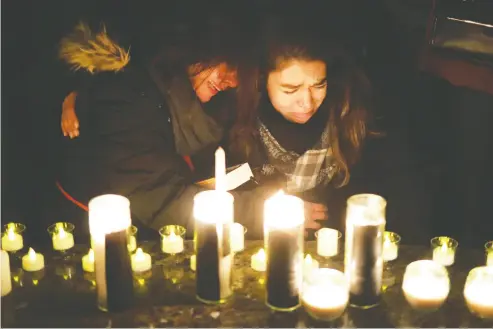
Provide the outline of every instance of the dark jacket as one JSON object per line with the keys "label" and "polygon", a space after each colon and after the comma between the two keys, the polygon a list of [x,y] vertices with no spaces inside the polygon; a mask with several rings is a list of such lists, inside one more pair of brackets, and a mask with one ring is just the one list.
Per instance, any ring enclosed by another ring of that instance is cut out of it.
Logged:
{"label": "dark jacket", "polygon": [[[82,132],[76,140],[66,140],[64,168],[60,176],[60,183],[71,196],[85,204],[93,197],[101,194],[112,193],[126,196],[131,201],[132,221],[156,229],[168,224],[184,225],[191,233],[193,226],[192,212],[194,195],[203,189],[194,184],[195,176],[182,157],[187,156],[197,157],[204,150],[209,152],[208,157],[212,158],[216,147],[222,139],[223,129],[212,117],[207,115],[200,104],[184,71],[165,71],[162,67],[152,66],[148,71],[126,66],[121,72],[102,72],[95,75],[89,85],[79,90],[76,106]],[[260,237],[263,230],[262,220],[263,204],[268,195],[273,194],[277,187],[271,183],[245,191],[232,192],[235,197],[235,221],[245,224],[251,237]],[[198,168],[202,163],[195,163]]]}

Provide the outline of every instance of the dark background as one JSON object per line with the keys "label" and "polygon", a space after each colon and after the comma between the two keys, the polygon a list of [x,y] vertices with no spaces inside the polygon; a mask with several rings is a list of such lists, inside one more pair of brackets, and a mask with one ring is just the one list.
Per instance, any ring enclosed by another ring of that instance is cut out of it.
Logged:
{"label": "dark background", "polygon": [[[235,13],[271,9],[289,4],[293,11],[312,6],[325,6],[314,11],[322,18],[325,10],[330,13],[335,3],[344,3],[345,11],[338,18],[349,23],[356,45],[355,49],[374,85],[379,127],[388,134],[384,138],[369,141],[362,160],[353,171],[351,183],[332,196],[340,209],[349,194],[363,191],[379,193],[388,200],[387,228],[402,234],[404,243],[426,243],[434,235],[449,235],[458,239],[460,244],[481,248],[487,240],[493,240],[493,217],[490,205],[493,194],[493,138],[490,127],[493,122],[493,107],[492,96],[453,86],[441,79],[419,72],[416,68],[417,54],[425,39],[426,21],[430,7],[430,0],[402,1],[325,1],[315,2],[224,1],[222,7]],[[153,29],[159,37],[166,38],[185,25],[221,8],[216,1],[107,1],[53,0],[45,1],[3,0],[1,9],[2,21],[2,137],[1,141],[2,223],[13,221],[27,223],[28,229],[41,220],[43,205],[54,190],[58,160],[58,146],[63,137],[60,128],[61,105],[65,95],[77,85],[73,76],[56,58],[58,42],[82,18],[94,23],[105,21],[109,28],[119,32],[125,42],[132,45],[132,54],[139,58],[139,50],[147,48],[155,36],[143,32]],[[70,221],[66,218],[51,218],[47,222]],[[42,235],[46,233],[37,228],[28,233]],[[396,3],[408,3],[402,7]]]}

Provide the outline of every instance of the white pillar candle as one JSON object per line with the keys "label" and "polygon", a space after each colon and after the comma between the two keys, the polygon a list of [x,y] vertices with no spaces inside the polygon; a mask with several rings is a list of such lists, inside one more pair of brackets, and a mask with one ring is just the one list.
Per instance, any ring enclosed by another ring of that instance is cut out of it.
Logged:
{"label": "white pillar candle", "polygon": [[312,258],[311,255],[307,254],[305,257],[303,264],[303,274],[305,278],[310,278],[313,272],[318,270],[319,269],[319,265],[318,261]]}
{"label": "white pillar candle", "polygon": [[152,267],[152,262],[150,254],[143,252],[142,248],[137,248],[136,252],[132,256],[131,261],[132,259],[132,270],[135,272],[144,272],[150,270]]}
{"label": "white pillar candle", "polygon": [[9,294],[12,289],[11,277],[10,268],[9,256],[7,252],[3,250],[1,252],[1,295],[2,297],[8,294]]}
{"label": "white pillar candle", "polygon": [[244,226],[239,223],[233,223],[231,227],[230,236],[231,247],[233,252],[238,252],[244,250],[244,240],[245,230]]}
{"label": "white pillar candle", "polygon": [[317,254],[324,257],[330,257],[334,256],[338,254],[338,241],[340,237],[340,232],[334,229],[326,228],[322,228],[316,232],[317,238]]}
{"label": "white pillar candle", "polygon": [[62,226],[58,227],[58,228],[56,233],[54,233],[52,238],[53,246],[54,250],[66,250],[72,248],[74,245],[74,238],[72,233],[65,231],[65,230]]}
{"label": "white pillar candle", "polygon": [[196,255],[192,255],[190,258],[190,267],[192,271],[196,271]]}
{"label": "white pillar candle", "polygon": [[93,249],[90,249],[88,253],[82,257],[82,266],[84,271],[87,272],[91,273],[94,272],[94,253]]}
{"label": "white pillar candle", "polygon": [[455,250],[454,250],[445,244],[442,245],[433,249],[433,260],[434,261],[444,266],[449,266],[453,264],[455,260]]}
{"label": "white pillar candle", "polygon": [[40,253],[36,253],[31,247],[28,252],[22,258],[22,267],[25,271],[32,272],[38,271],[44,268],[44,256]]}
{"label": "white pillar candle", "polygon": [[4,250],[14,252],[12,251],[17,251],[23,248],[23,238],[21,234],[16,233],[14,228],[10,227],[9,227],[2,237],[2,249]]}
{"label": "white pillar candle", "polygon": [[464,295],[468,309],[474,314],[485,319],[493,319],[493,267],[481,266],[483,267],[478,267],[471,270],[467,278],[464,290]]}
{"label": "white pillar candle", "polygon": [[266,256],[265,251],[262,247],[260,250],[251,257],[251,267],[255,270],[260,272],[264,272],[266,269]]}
{"label": "white pillar candle", "polygon": [[162,240],[162,250],[164,253],[173,254],[177,254],[182,252],[184,248],[184,242],[182,237],[178,235],[176,235],[174,231],[171,231],[169,235],[163,235]]}
{"label": "white pillar candle", "polygon": [[127,247],[128,247],[129,252],[132,252],[136,250],[137,248],[137,244],[136,237],[132,235],[129,238]]}
{"label": "white pillar candle", "polygon": [[398,256],[398,245],[389,239],[385,237],[384,236],[383,253],[383,260],[386,261],[390,261],[395,260]]}
{"label": "white pillar candle", "polygon": [[405,298],[412,307],[416,309],[429,311],[438,309],[445,301],[450,291],[450,282],[447,270],[441,265],[436,262],[427,260],[420,260],[409,264],[406,269],[404,276],[402,287]]}
{"label": "white pillar candle", "polygon": [[345,276],[342,272],[332,269],[323,268],[315,271],[312,279],[304,282],[302,296],[302,301],[305,309],[309,315],[316,319],[326,321],[331,321],[340,317],[344,312],[347,306],[349,299],[349,288]]}
{"label": "white pillar candle", "polygon": [[491,252],[488,252],[487,257],[486,265],[489,266],[493,266],[493,251],[489,251]]}
{"label": "white pillar candle", "polygon": [[220,147],[216,150],[215,155],[215,187],[216,191],[220,191],[225,192],[226,190],[226,167],[225,154],[224,150]]}

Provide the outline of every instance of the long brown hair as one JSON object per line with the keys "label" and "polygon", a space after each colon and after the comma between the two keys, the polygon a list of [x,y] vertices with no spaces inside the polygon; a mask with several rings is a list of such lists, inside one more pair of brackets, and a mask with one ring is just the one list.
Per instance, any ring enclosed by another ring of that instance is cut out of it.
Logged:
{"label": "long brown hair", "polygon": [[329,111],[328,125],[330,132],[330,144],[341,175],[340,186],[347,184],[350,176],[348,168],[358,160],[363,143],[367,134],[368,125],[370,121],[369,109],[371,100],[370,84],[364,72],[357,66],[342,42],[326,31],[314,26],[310,27],[304,26],[302,31],[297,27],[292,26],[292,22],[270,21],[264,33],[264,37],[261,42],[258,66],[251,69],[250,81],[242,81],[239,99],[244,99],[239,105],[236,122],[230,133],[231,150],[241,158],[247,159],[258,140],[257,129],[257,118],[258,112],[256,100],[258,92],[265,93],[265,81],[269,73],[278,69],[283,64],[290,60],[321,60],[325,62],[327,67],[327,95],[319,110]]}

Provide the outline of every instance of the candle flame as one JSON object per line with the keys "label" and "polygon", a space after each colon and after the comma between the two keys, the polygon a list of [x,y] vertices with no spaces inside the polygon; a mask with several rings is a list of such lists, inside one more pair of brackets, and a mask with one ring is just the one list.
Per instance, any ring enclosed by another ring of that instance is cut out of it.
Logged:
{"label": "candle flame", "polygon": [[7,229],[10,231],[15,231],[15,223],[11,223],[7,224]]}
{"label": "candle flame", "polygon": [[266,258],[266,256],[264,248],[261,248],[257,253],[257,257],[262,260],[265,260]]}
{"label": "candle flame", "polygon": [[135,259],[139,261],[145,260],[144,259],[144,255],[143,251],[140,247],[138,248],[137,249],[135,255]]}
{"label": "candle flame", "polygon": [[448,246],[445,242],[443,245],[442,243],[441,249],[443,252],[447,251],[448,247]]}
{"label": "candle flame", "polygon": [[66,236],[66,232],[63,227],[64,226],[60,227],[59,226],[58,234],[60,238],[65,238]]}
{"label": "candle flame", "polygon": [[172,230],[169,235],[170,236],[168,236],[170,240],[172,240],[176,239],[177,235],[175,234],[174,230]]}
{"label": "candle flame", "polygon": [[90,249],[88,253],[88,258],[90,262],[94,262],[94,253],[93,249]]}
{"label": "candle flame", "polygon": [[305,258],[305,263],[310,264],[312,264],[313,261],[311,255],[309,254],[307,254]]}
{"label": "candle flame", "polygon": [[36,260],[37,255],[36,254],[36,253],[33,248],[29,248],[28,255],[29,259],[33,261]]}
{"label": "candle flame", "polygon": [[9,228],[7,232],[7,236],[9,240],[13,241],[15,238],[15,233],[13,229],[11,228]]}

